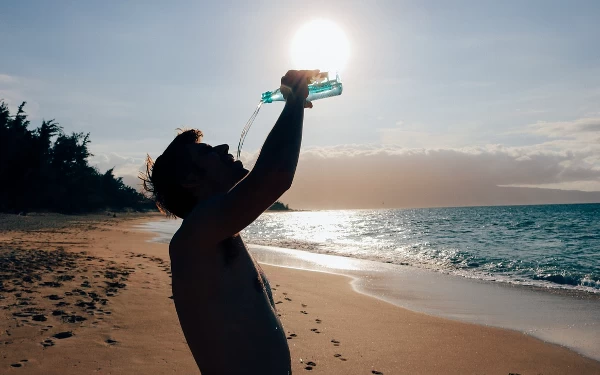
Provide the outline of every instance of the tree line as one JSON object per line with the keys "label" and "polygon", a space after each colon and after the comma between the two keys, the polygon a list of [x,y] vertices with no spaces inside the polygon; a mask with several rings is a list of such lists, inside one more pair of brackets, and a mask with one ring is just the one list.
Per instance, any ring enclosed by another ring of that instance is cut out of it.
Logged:
{"label": "tree line", "polygon": [[270,206],[269,210],[274,211],[286,211],[290,210],[289,206],[288,205],[283,203],[284,202],[277,201],[271,206]]}
{"label": "tree line", "polygon": [[93,155],[89,152],[90,134],[78,133],[65,134],[61,126],[54,120],[43,120],[38,128],[29,130],[30,123],[24,109],[26,102],[21,103],[15,115],[11,115],[6,102],[0,99],[0,212],[8,212],[15,213],[33,211],[48,211],[72,214],[90,212],[101,210],[120,210],[129,209],[140,210],[155,209],[154,203],[133,188],[124,184],[121,177],[115,177],[111,168],[103,174],[96,168],[88,164],[88,158]]}

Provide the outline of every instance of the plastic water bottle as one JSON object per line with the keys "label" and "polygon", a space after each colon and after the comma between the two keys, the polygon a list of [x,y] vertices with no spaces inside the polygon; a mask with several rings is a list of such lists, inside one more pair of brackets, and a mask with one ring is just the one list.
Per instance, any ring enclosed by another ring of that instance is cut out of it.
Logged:
{"label": "plastic water bottle", "polygon": [[[313,77],[312,82],[308,85],[309,93],[306,101],[312,101],[329,97],[341,95],[343,88],[339,75],[336,73],[335,79],[330,79],[328,72],[321,72],[317,77]],[[275,101],[286,101],[279,88],[275,90],[263,93],[259,102],[255,110],[242,131],[238,145],[237,156],[237,160],[240,160],[241,152],[245,138],[263,103],[271,103]]]}
{"label": "plastic water bottle", "polygon": [[[313,78],[314,82],[308,85],[309,93],[306,100],[311,101],[341,95],[343,89],[343,85],[337,72],[334,79],[330,79],[329,74],[330,73],[324,72],[317,77]],[[261,101],[264,103],[271,103],[275,101],[285,101],[280,89],[275,89],[277,90],[264,92],[261,96]]]}

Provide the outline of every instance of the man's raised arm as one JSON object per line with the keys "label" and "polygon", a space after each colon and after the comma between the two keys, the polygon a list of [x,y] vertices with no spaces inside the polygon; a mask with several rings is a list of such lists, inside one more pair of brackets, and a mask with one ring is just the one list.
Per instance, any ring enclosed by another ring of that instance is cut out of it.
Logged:
{"label": "man's raised arm", "polygon": [[253,170],[228,193],[198,204],[185,220],[180,230],[187,234],[181,237],[201,239],[203,243],[217,243],[239,232],[252,222],[266,210],[291,186],[298,161],[302,137],[304,110],[305,106],[311,108],[312,104],[306,101],[308,94],[308,83],[319,71],[289,71],[282,79],[281,89],[286,99],[286,104],[279,118],[265,141]]}

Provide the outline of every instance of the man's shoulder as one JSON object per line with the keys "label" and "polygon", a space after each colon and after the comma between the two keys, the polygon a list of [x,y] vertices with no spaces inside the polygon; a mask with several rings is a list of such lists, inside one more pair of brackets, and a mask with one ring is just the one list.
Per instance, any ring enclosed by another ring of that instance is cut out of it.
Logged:
{"label": "man's shoulder", "polygon": [[176,254],[180,254],[185,251],[186,253],[191,247],[196,248],[201,248],[206,247],[206,244],[203,244],[202,237],[195,236],[194,237],[190,231],[182,230],[183,223],[179,228],[174,234],[170,241],[169,246],[169,251],[171,255]]}

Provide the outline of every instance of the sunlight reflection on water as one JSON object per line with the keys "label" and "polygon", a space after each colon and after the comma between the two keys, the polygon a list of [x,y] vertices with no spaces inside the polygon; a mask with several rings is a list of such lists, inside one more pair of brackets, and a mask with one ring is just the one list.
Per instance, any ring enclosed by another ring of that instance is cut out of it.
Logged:
{"label": "sunlight reflection on water", "polygon": [[[405,264],[478,279],[565,289],[575,289],[600,293],[600,261],[597,255],[600,250],[600,205],[555,205],[551,206],[476,207],[462,208],[298,211],[264,213],[241,232],[245,243],[303,250],[314,253],[339,255],[401,265]],[[160,241],[166,243],[181,221],[169,221],[156,224],[155,231],[161,234]]]}

